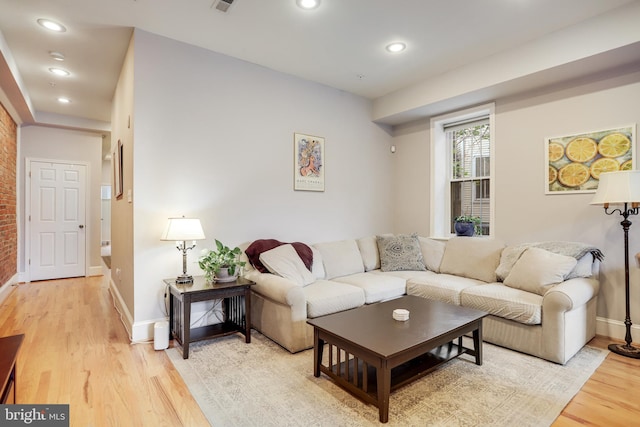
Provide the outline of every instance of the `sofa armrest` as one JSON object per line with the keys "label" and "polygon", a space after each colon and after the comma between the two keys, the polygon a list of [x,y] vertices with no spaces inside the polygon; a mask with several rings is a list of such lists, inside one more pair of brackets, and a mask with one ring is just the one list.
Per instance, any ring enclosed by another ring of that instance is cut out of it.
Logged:
{"label": "sofa armrest", "polygon": [[268,299],[280,304],[290,306],[292,311],[292,317],[295,319],[306,319],[306,298],[301,286],[290,280],[280,276],[269,273],[261,273],[256,270],[253,270],[245,275],[245,278],[257,283],[251,287],[252,291]]}
{"label": "sofa armrest", "polygon": [[591,278],[575,278],[563,282],[555,286],[544,295],[543,302],[543,312],[548,311],[564,312],[572,310],[585,304],[598,294],[599,290],[599,282]]}

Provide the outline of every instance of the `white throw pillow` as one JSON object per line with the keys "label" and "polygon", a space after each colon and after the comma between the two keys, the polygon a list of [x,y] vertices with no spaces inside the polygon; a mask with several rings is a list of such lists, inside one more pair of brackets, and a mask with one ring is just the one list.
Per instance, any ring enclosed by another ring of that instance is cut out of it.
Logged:
{"label": "white throw pillow", "polygon": [[526,250],[517,261],[504,281],[504,285],[514,288],[538,294],[543,295],[553,286],[565,280],[566,276],[573,270],[577,263],[576,258],[558,254],[542,249],[531,247]]}
{"label": "white throw pillow", "polygon": [[334,242],[318,243],[313,245],[320,252],[325,271],[325,278],[328,280],[338,277],[364,272],[364,267],[362,258],[357,244],[355,240],[343,240]]}
{"label": "white throw pillow", "polygon": [[444,241],[440,241],[429,238],[418,236],[419,242],[425,264],[428,270],[438,273],[440,272],[440,266],[443,258],[446,245]]}
{"label": "white throw pillow", "polygon": [[447,241],[442,261],[440,265],[440,272],[479,280],[490,283],[496,281],[496,269],[499,264],[501,253],[505,246],[502,241],[484,237],[453,237]]}
{"label": "white throw pillow", "polygon": [[576,265],[573,270],[569,273],[565,279],[566,280],[573,278],[582,277],[589,277],[593,276],[593,271],[594,257],[591,253],[587,253],[578,260]]}
{"label": "white throw pillow", "polygon": [[272,273],[288,279],[301,286],[305,286],[315,281],[315,277],[305,266],[303,262],[291,244],[285,244],[260,254],[259,258],[263,265]]}

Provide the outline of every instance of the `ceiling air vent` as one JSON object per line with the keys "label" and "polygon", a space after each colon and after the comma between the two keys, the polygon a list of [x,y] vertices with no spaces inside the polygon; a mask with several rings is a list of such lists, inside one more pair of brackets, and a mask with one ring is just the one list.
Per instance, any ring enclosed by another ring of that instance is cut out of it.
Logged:
{"label": "ceiling air vent", "polygon": [[227,11],[234,1],[235,0],[219,0],[216,6],[216,9],[221,11],[223,12],[227,12]]}

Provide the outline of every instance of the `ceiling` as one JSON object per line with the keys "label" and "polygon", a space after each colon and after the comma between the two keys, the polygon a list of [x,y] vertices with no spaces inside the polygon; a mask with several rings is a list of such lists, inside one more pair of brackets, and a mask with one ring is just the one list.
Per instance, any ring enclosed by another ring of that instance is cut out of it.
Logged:
{"label": "ceiling", "polygon": [[[54,114],[89,120],[110,122],[111,101],[133,27],[242,59],[272,69],[373,99],[500,52],[508,50],[634,1],[626,0],[323,0],[318,8],[309,11],[299,8],[294,0],[235,0],[226,13],[217,10],[217,0],[0,0],[0,44],[5,61],[20,74],[16,85],[25,93],[36,123],[38,114]],[[54,33],[37,25],[37,18],[51,18],[67,27],[67,32]],[[408,47],[403,53],[387,53],[384,47],[392,41],[403,41]],[[71,73],[69,77],[58,77],[47,71],[51,67],[63,67]],[[59,62],[49,56],[50,50],[64,54],[66,60]],[[63,105],[55,101],[59,95],[71,98],[71,103]],[[4,92],[12,90],[2,77],[0,83]]]}

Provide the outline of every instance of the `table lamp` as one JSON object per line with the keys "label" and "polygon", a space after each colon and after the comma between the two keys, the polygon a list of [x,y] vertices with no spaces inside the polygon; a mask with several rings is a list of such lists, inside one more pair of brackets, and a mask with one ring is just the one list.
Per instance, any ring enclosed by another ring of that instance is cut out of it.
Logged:
{"label": "table lamp", "polygon": [[[604,206],[605,214],[611,215],[617,212],[623,217],[621,224],[624,234],[625,279],[625,290],[626,314],[624,323],[626,327],[625,344],[619,344],[613,343],[608,346],[609,350],[617,354],[633,358],[640,358],[640,348],[632,345],[630,310],[629,277],[629,256],[628,233],[631,222],[629,216],[638,214],[640,210],[640,171],[635,170],[608,172],[600,174],[598,188],[591,204]],[[609,209],[610,205],[618,205],[620,207]]]}
{"label": "table lamp", "polygon": [[[196,247],[196,240],[204,240],[205,236],[199,219],[181,217],[179,218],[169,218],[167,226],[161,237],[162,241],[176,241],[176,248],[182,252],[183,260],[183,274],[176,278],[176,283],[181,284],[193,283],[193,277],[187,274],[187,251]],[[187,246],[186,241],[192,240],[191,246]]]}

